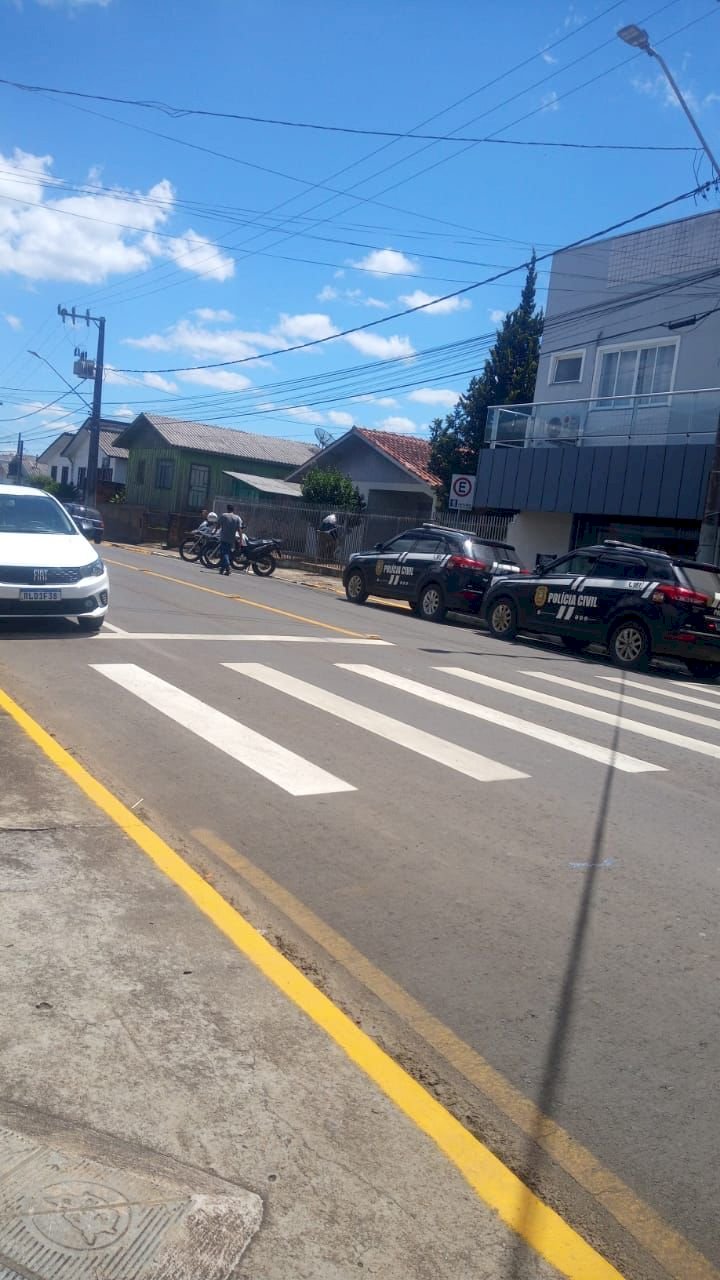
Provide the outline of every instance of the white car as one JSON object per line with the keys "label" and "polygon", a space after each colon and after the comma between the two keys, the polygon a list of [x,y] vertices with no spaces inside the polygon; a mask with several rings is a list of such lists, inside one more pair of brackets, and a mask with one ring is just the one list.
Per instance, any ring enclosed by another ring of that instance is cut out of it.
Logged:
{"label": "white car", "polygon": [[0,618],[74,617],[83,630],[94,633],[102,627],[108,607],[109,582],[106,569],[96,550],[79,531],[75,523],[57,500],[42,490],[25,487],[0,485]]}

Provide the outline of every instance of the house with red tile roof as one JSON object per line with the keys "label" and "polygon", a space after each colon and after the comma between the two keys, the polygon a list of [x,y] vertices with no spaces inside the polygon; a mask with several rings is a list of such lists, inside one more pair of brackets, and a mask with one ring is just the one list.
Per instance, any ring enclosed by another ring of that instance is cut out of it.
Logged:
{"label": "house with red tile roof", "polygon": [[298,483],[311,468],[336,469],[348,476],[357,487],[366,504],[368,513],[398,515],[413,518],[429,518],[432,514],[440,481],[430,470],[430,445],[428,441],[415,436],[354,426],[349,431],[302,464],[288,479]]}

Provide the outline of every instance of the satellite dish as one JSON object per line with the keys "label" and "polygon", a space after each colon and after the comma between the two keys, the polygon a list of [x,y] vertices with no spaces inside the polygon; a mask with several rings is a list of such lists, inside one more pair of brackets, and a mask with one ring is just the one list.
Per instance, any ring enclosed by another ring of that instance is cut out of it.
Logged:
{"label": "satellite dish", "polygon": [[324,448],[333,443],[334,441],[334,436],[323,427],[315,427],[314,432],[315,436],[320,445]]}

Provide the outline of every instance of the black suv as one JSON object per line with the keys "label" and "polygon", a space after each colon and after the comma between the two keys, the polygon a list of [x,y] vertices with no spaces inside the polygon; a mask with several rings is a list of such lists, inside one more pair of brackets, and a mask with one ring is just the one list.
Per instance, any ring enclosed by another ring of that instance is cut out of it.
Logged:
{"label": "black suv", "polygon": [[681,659],[696,678],[712,678],[720,674],[720,568],[640,546],[607,540],[601,545],[581,548],[520,579],[496,581],[486,595],[483,611],[493,637],[513,640],[519,631],[559,636],[567,649],[579,653],[593,643],[605,645],[614,664],[628,670],[644,670],[655,656]]}
{"label": "black suv", "polygon": [[477,613],[494,574],[519,574],[523,571],[514,548],[508,544],[482,538],[466,531],[426,523],[420,527],[408,530],[385,544],[377,543],[373,550],[352,555],[343,573],[343,581],[348,599],[362,605],[370,595],[407,601],[411,609],[427,620],[440,622],[448,610]]}
{"label": "black suv", "polygon": [[100,512],[94,508],[75,503],[64,503],[65,508],[71,516],[76,525],[87,539],[91,539],[97,544],[102,542],[104,534],[104,523]]}

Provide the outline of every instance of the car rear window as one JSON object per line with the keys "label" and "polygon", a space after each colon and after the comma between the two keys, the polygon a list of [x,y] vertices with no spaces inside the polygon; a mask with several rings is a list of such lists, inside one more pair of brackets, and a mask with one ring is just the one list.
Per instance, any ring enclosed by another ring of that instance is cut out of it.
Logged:
{"label": "car rear window", "polygon": [[716,594],[720,595],[720,571],[684,564],[680,567],[694,590],[708,596],[712,601]]}
{"label": "car rear window", "polygon": [[514,548],[509,545],[495,546],[472,539],[468,539],[466,543],[467,553],[469,557],[475,560],[489,564],[497,562],[508,564],[521,565]]}
{"label": "car rear window", "polygon": [[102,519],[98,510],[94,508],[86,507],[84,511],[85,516],[91,519],[96,520]]}
{"label": "car rear window", "polygon": [[12,495],[0,493],[0,533],[55,534],[77,534],[77,528],[61,506],[50,497],[38,494]]}

